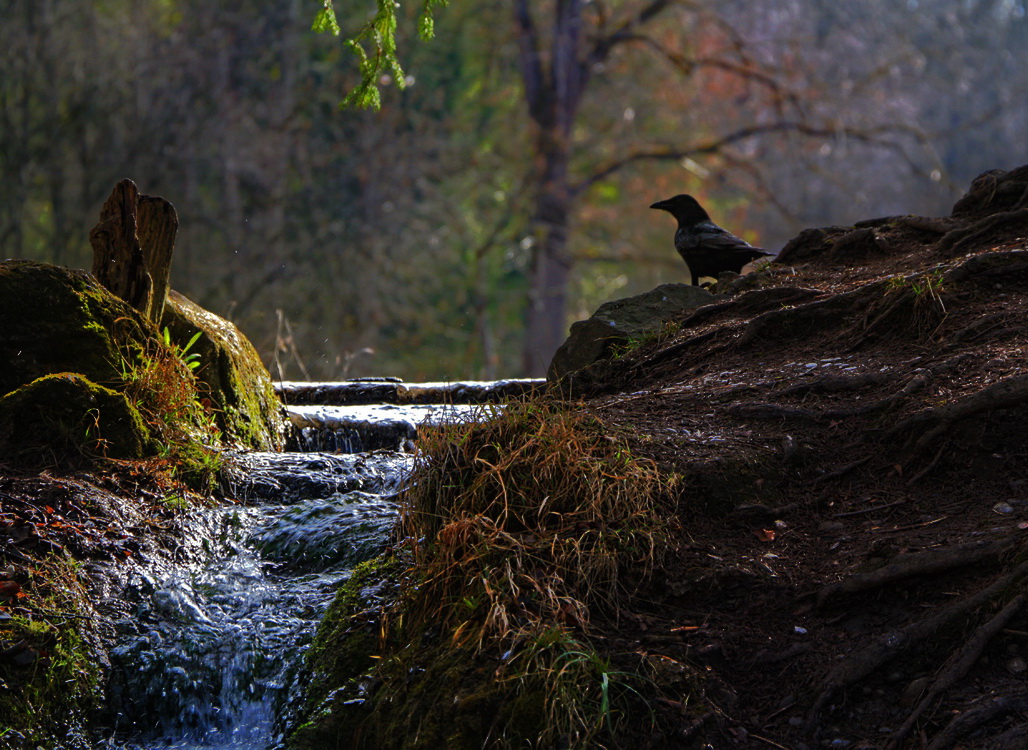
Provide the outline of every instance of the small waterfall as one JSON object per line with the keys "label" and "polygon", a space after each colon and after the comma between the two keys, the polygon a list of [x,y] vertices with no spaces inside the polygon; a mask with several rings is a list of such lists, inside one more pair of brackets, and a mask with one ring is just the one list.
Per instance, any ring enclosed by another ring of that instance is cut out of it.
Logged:
{"label": "small waterfall", "polygon": [[[400,450],[410,448],[420,426],[446,420],[479,418],[494,407],[472,405],[526,391],[528,381],[503,381],[499,383],[408,386],[395,381],[362,381],[336,384],[285,384],[279,389],[290,404],[318,393],[328,404],[309,403],[286,407],[294,427],[293,452],[235,455],[231,492],[239,504],[194,512],[190,522],[191,546],[204,550],[185,565],[135,573],[126,593],[131,612],[118,625],[120,643],[111,651],[112,673],[108,695],[110,736],[105,747],[138,750],[157,748],[208,748],[268,750],[281,744],[289,711],[302,694],[302,657],[333,594],[357,563],[374,556],[390,541],[395,515],[395,497],[413,460]],[[448,404],[410,403],[427,395],[446,396]],[[373,394],[379,404],[353,403]],[[391,398],[406,403],[380,403]]]}
{"label": "small waterfall", "polygon": [[356,563],[374,556],[389,539],[395,515],[394,496],[412,459],[396,454],[337,456],[312,454],[299,462],[294,454],[244,454],[237,459],[242,473],[235,491],[253,505],[223,507],[199,512],[191,526],[208,554],[190,564],[155,574],[137,573],[129,589],[135,611],[121,623],[122,641],[111,653],[113,672],[108,698],[114,732],[123,748],[270,748],[280,742],[284,708],[299,695],[298,673],[303,652],[336,589]]}

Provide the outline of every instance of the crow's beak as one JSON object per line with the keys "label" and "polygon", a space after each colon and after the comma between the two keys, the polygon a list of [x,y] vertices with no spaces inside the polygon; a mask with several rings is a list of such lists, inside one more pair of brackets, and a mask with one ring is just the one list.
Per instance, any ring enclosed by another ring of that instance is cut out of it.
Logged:
{"label": "crow's beak", "polygon": [[667,207],[668,201],[664,199],[663,201],[659,201],[655,203],[650,206],[651,209],[660,209],[667,210],[668,206]]}

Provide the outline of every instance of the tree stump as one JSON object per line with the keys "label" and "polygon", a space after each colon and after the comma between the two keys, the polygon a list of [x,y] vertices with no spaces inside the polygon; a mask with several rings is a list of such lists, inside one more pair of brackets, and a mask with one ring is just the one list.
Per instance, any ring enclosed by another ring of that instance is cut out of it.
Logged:
{"label": "tree stump", "polygon": [[171,203],[161,198],[141,195],[133,181],[126,179],[117,184],[101,210],[99,223],[90,231],[89,238],[94,254],[92,273],[103,286],[156,323],[160,321],[167,295],[171,261],[178,224],[177,214]]}
{"label": "tree stump", "polygon": [[171,261],[178,224],[178,218],[174,205],[162,198],[153,196],[143,195],[139,199],[137,214],[137,234],[143,254],[143,259],[152,281],[152,293],[149,317],[157,324],[161,321],[168,292]]}

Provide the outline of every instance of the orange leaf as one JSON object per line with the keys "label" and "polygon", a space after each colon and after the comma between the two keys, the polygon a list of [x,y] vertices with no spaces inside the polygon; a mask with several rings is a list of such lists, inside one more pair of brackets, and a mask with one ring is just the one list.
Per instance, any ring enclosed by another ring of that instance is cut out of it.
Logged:
{"label": "orange leaf", "polygon": [[776,534],[775,529],[760,529],[753,532],[761,542],[771,542],[775,540]]}

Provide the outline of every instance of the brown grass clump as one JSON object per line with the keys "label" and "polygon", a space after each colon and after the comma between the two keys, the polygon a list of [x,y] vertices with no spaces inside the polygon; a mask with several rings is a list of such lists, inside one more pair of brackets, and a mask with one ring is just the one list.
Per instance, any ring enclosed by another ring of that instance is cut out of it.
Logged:
{"label": "brown grass clump", "polygon": [[[538,401],[513,405],[483,423],[450,425],[423,439],[420,458],[401,516],[401,534],[414,545],[415,568],[420,572],[414,615],[428,622],[458,626],[458,636],[477,639],[516,636],[544,624],[565,624],[585,629],[594,608],[614,615],[625,599],[659,559],[667,547],[666,515],[670,479],[661,476],[653,462],[634,457],[623,437],[614,434],[596,418],[555,403]],[[637,572],[634,581],[625,577],[629,568]]]}
{"label": "brown grass clump", "polygon": [[128,346],[123,353],[122,374],[124,393],[140,413],[160,444],[160,458],[167,459],[173,473],[195,489],[207,492],[211,490],[222,462],[218,446],[221,437],[209,399],[201,398],[199,382],[194,373],[194,368],[201,364],[187,353],[188,347],[180,349],[169,342],[166,329],[164,338],[158,337],[146,341],[144,346],[133,350]]}
{"label": "brown grass clump", "polygon": [[[604,654],[606,638],[618,618],[671,548],[674,479],[660,473],[654,462],[633,455],[625,435],[566,403],[542,399],[482,409],[479,422],[452,424],[421,437],[418,461],[402,499],[396,560],[406,569],[395,577],[397,589],[391,603],[352,604],[342,626],[319,642],[320,653],[349,653],[347,663],[369,670],[357,676],[316,661],[315,671],[323,668],[317,720],[305,723],[292,739],[298,749],[330,746],[431,748],[530,747],[598,748],[618,746],[626,728],[646,724],[653,712],[642,694],[653,692],[653,678],[639,662],[615,664]],[[357,657],[347,638],[366,638],[373,630],[374,652]]]}

